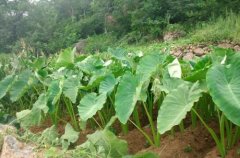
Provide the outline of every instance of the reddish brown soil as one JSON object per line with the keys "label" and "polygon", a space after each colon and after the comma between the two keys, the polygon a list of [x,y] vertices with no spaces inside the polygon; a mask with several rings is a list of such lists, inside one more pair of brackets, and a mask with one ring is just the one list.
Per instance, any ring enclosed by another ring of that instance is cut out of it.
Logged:
{"label": "reddish brown soil", "polygon": [[[149,146],[145,138],[142,133],[137,130],[138,129],[134,129],[131,131],[126,135],[124,135],[120,134],[119,138],[122,139],[126,140],[128,143],[129,152],[132,154],[134,154],[142,150],[148,148],[146,147],[150,147]],[[150,131],[151,132],[149,128],[144,128],[144,131],[150,135]]]}
{"label": "reddish brown soil", "polygon": [[[192,127],[187,128],[183,133],[179,132],[175,133],[175,135],[174,136],[168,135],[162,136],[161,141],[161,146],[159,147],[153,147],[145,148],[148,146],[144,137],[139,131],[135,129],[129,132],[129,134],[125,136],[121,136],[120,138],[124,139],[128,142],[130,154],[131,153],[133,154],[139,151],[143,152],[150,151],[157,153],[161,158],[203,158],[215,145],[215,144],[207,130],[202,126],[198,124],[198,127],[193,129]],[[144,129],[149,133],[150,129]]]}
{"label": "reddish brown soil", "polygon": [[[238,145],[237,145],[232,149],[228,151],[227,152],[226,158],[240,158],[240,142],[238,142]],[[213,148],[209,151],[211,152],[208,152],[204,158],[221,158],[220,154],[218,153],[220,152],[218,152],[216,147]]]}
{"label": "reddish brown soil", "polygon": [[42,125],[36,126],[29,127],[31,128],[29,129],[31,132],[37,134],[35,133],[39,133],[43,131],[47,128],[51,127],[52,125],[52,123],[50,119],[47,119],[40,124]]}
{"label": "reddish brown soil", "polygon": [[88,130],[82,131],[80,132],[78,141],[74,144],[79,145],[85,142],[86,140],[87,142],[87,135],[94,133],[94,131],[90,129],[86,129]]}
{"label": "reddish brown soil", "polygon": [[[221,158],[217,150],[214,142],[208,131],[200,123],[196,128],[188,127],[182,132],[176,131],[174,136],[167,134],[161,136],[161,143],[160,147],[149,147],[149,145],[142,133],[135,128],[131,127],[131,131],[126,135],[119,134],[119,138],[128,141],[129,154],[134,154],[140,152],[147,152],[149,151],[157,153],[161,158]],[[52,125],[51,120],[47,118],[47,120],[43,122],[40,126],[35,126],[31,128],[31,132],[37,133],[41,132]],[[94,131],[89,129],[80,132],[79,139],[74,145],[78,145],[84,143],[87,139],[86,135],[93,133]],[[240,141],[239,145],[228,151],[226,158],[240,158],[239,152],[240,146]],[[59,133],[62,134],[64,133],[65,123],[61,122],[63,123],[59,123],[58,130]],[[143,130],[151,136],[151,131],[147,125]],[[212,123],[209,125],[216,131],[218,131],[216,124]],[[120,131],[120,125],[116,122],[114,127],[118,125],[118,131]],[[190,125],[187,118],[185,120],[185,124]],[[145,121],[142,123],[145,124]]]}
{"label": "reddish brown soil", "polygon": [[[47,119],[41,123],[42,124],[38,126],[34,126],[30,128],[30,130],[31,132],[37,134],[35,133],[40,133],[45,130],[45,129],[50,127],[52,126],[52,122],[50,118]],[[95,132],[89,128],[84,131],[82,131],[80,132],[78,141],[74,144],[78,145],[84,143],[87,139],[87,135]],[[59,122],[57,129],[57,130],[60,135],[64,134],[66,123],[62,122]],[[68,121],[70,121],[70,118],[68,118]]]}
{"label": "reddish brown soil", "polygon": [[[47,128],[51,127],[53,125],[51,119],[49,118],[47,119],[41,123],[42,124],[38,126],[34,126],[30,128],[30,131],[33,133],[39,133],[43,131]],[[57,129],[58,133],[60,134],[64,134],[66,123],[60,122],[59,123]]]}

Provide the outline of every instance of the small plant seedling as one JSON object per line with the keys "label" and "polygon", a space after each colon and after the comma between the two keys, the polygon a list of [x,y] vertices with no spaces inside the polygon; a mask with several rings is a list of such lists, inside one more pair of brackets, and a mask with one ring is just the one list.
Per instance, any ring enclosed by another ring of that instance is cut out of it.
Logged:
{"label": "small plant seedling", "polygon": [[188,146],[184,148],[184,152],[188,153],[192,152],[193,149],[192,148],[189,144]]}
{"label": "small plant seedling", "polygon": [[237,155],[240,155],[240,148],[238,148],[237,151]]}

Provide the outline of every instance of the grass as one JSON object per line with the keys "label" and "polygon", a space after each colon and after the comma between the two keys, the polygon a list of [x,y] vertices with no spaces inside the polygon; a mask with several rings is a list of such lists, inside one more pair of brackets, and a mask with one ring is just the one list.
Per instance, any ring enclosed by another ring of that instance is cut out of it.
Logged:
{"label": "grass", "polygon": [[238,43],[240,43],[240,15],[239,15],[232,13],[228,13],[227,16],[217,18],[217,19],[207,23],[202,23],[195,28],[194,31],[191,32],[186,36],[173,41],[163,42],[153,41],[155,42],[149,42],[144,44],[128,45],[121,45],[121,47],[131,52],[132,50],[133,52],[140,51],[146,53],[154,51],[159,51],[166,48],[179,47],[190,44],[195,44],[211,42],[216,42],[225,40],[229,40]]}
{"label": "grass", "polygon": [[12,55],[13,54],[0,53],[0,64],[8,63]]}
{"label": "grass", "polygon": [[5,65],[9,64],[11,56],[13,55],[11,54],[0,53],[0,80],[5,77],[6,73],[6,70],[4,68]]}
{"label": "grass", "polygon": [[240,41],[240,15],[239,15],[232,13],[228,13],[226,17],[220,17],[216,19],[216,20],[206,24],[203,24],[193,32],[192,37],[193,42],[209,42],[207,41],[215,42],[223,40],[230,40],[239,43]]}

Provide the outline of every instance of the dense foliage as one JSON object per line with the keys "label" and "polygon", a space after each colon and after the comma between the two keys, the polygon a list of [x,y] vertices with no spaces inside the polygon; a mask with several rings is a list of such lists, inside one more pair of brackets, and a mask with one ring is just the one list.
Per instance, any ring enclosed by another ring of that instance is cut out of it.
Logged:
{"label": "dense foliage", "polygon": [[[240,137],[240,121],[238,116],[239,110],[239,77],[240,55],[230,50],[220,49],[215,49],[204,57],[189,62],[181,59],[174,58],[166,52],[153,52],[145,54],[141,52],[129,53],[121,48],[117,49],[109,49],[108,53],[85,56],[75,56],[74,52],[67,50],[62,51],[59,55],[48,58],[41,56],[37,58],[29,56],[29,54],[22,54],[22,57],[12,58],[18,62],[18,67],[14,67],[14,62],[2,65],[4,71],[3,78],[0,82],[0,95],[2,106],[2,111],[1,120],[6,119],[6,114],[10,114],[16,112],[17,121],[21,123],[21,127],[27,129],[32,126],[41,124],[42,121],[50,118],[54,126],[44,132],[51,132],[61,122],[67,122],[64,134],[55,143],[57,136],[51,139],[51,143],[62,144],[63,149],[67,149],[71,144],[77,141],[79,133],[78,132],[90,125],[93,129],[97,127],[104,130],[95,133],[89,137],[90,141],[78,147],[88,153],[92,143],[100,141],[103,136],[117,146],[116,142],[120,143],[123,148],[111,148],[110,154],[121,156],[127,154],[125,146],[126,142],[116,141],[112,141],[117,139],[110,130],[114,131],[111,126],[118,120],[122,128],[122,132],[127,133],[130,122],[143,134],[150,145],[160,146],[160,135],[165,133],[170,130],[174,132],[175,126],[179,124],[180,130],[184,130],[184,119],[191,110],[191,119],[193,128],[199,119],[208,130],[212,136],[222,157],[226,156],[227,149],[231,148],[237,141]],[[220,129],[220,137],[214,130],[210,128],[207,122],[212,119],[219,121]],[[151,131],[151,135],[144,132],[141,118],[147,118]],[[96,147],[96,154],[99,155],[108,153],[107,143],[102,154]],[[158,110],[157,118],[153,113]],[[156,119],[158,124],[153,123]]]}
{"label": "dense foliage", "polygon": [[[206,48],[210,51],[203,56],[190,59],[172,56],[169,51],[174,44],[178,45],[196,42],[216,42],[223,39],[230,40],[236,51],[238,47],[236,43],[240,42],[240,27],[239,4],[238,0],[181,0],[171,0],[167,1],[161,0],[0,0],[0,64],[0,123],[12,124],[17,127],[22,139],[31,140],[43,147],[51,147],[46,153],[45,157],[63,157],[67,155],[71,157],[125,157],[142,157],[146,155],[129,156],[127,142],[118,138],[119,133],[126,134],[133,128],[137,129],[145,138],[148,145],[157,147],[161,145],[161,136],[168,134],[174,135],[175,131],[184,131],[186,127],[196,128],[198,121],[206,128],[212,137],[221,156],[225,157],[227,153],[240,139],[240,88],[240,54],[230,49],[222,49],[213,46]],[[137,51],[128,44],[164,39],[164,34],[182,32],[188,32],[187,36],[175,42],[154,43],[148,48],[144,45]],[[88,130],[91,131],[84,144],[78,144],[80,135]],[[40,133],[32,133],[31,128],[40,126],[48,123],[48,128],[44,128]],[[216,122],[218,128],[212,128],[211,122]],[[150,157],[158,157],[152,153],[144,153]],[[78,52],[79,47],[85,46]],[[60,133],[58,129],[65,129]],[[76,47],[71,49],[77,43]]]}
{"label": "dense foliage", "polygon": [[[187,29],[199,22],[208,20],[212,17],[224,16],[227,11],[239,12],[239,5],[238,0],[225,1],[219,0],[193,0],[195,1],[187,0],[180,1],[178,0],[171,0],[167,1],[161,0],[77,0],[42,0],[38,1],[22,0],[0,0],[0,52],[10,52],[22,49],[29,49],[34,52],[54,53],[64,48],[71,47],[80,39],[88,38],[89,36],[103,34],[107,33],[117,38],[121,38],[130,43],[155,39],[159,39],[165,30],[172,27],[176,24],[186,26]],[[105,41],[104,38],[99,41]],[[93,50],[90,47],[88,51]]]}

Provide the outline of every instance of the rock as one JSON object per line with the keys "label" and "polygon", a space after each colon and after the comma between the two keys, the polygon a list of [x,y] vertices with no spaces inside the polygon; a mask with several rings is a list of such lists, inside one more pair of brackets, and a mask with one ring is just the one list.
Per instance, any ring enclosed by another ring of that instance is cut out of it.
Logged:
{"label": "rock", "polygon": [[204,50],[201,48],[195,48],[193,51],[194,54],[198,56],[201,56],[205,54]]}
{"label": "rock", "polygon": [[235,51],[240,51],[240,46],[239,45],[235,45],[234,48]]}
{"label": "rock", "polygon": [[7,125],[0,124],[0,150],[2,148],[4,141],[4,137],[7,135],[11,134],[15,135],[17,133],[17,129],[15,127]]}
{"label": "rock", "polygon": [[34,148],[18,141],[16,138],[10,135],[6,135],[8,136],[5,136],[3,145],[2,149],[1,158],[37,158],[37,154],[33,151]]}
{"label": "rock", "polygon": [[4,135],[0,134],[0,151],[1,151],[4,141]]}
{"label": "rock", "polygon": [[177,57],[182,57],[182,53],[183,54],[181,50],[175,50],[171,52],[171,54]]}
{"label": "rock", "polygon": [[85,42],[87,41],[83,39],[81,40],[75,45],[76,51],[76,52],[80,54],[85,53],[84,47],[85,48],[87,42]]}
{"label": "rock", "polygon": [[184,36],[185,34],[185,32],[183,31],[175,31],[173,32],[168,32],[164,34],[163,39],[165,41],[171,41],[179,38]]}
{"label": "rock", "polygon": [[189,52],[185,54],[183,58],[185,60],[192,60],[194,56],[194,54],[190,52]]}
{"label": "rock", "polygon": [[203,47],[204,52],[205,51],[208,51],[208,47]]}
{"label": "rock", "polygon": [[234,46],[232,44],[226,43],[222,43],[218,44],[218,47],[225,48],[232,48]]}
{"label": "rock", "polygon": [[200,48],[204,48],[206,46],[203,44],[198,44],[197,47]]}
{"label": "rock", "polygon": [[0,124],[0,134],[3,135],[16,134],[17,133],[17,129],[15,127],[7,125]]}

